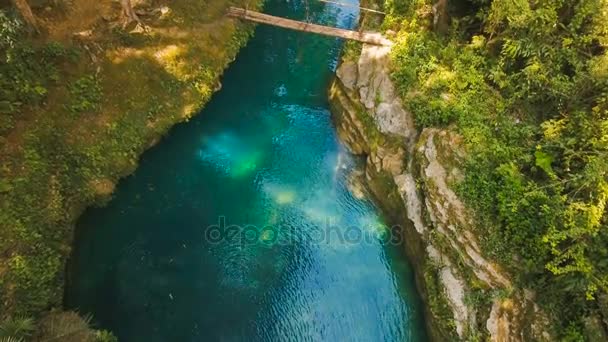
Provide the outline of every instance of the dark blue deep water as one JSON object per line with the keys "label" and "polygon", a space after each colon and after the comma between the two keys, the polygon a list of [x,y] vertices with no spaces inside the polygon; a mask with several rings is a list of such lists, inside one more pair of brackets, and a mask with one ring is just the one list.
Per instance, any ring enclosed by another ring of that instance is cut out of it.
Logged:
{"label": "dark blue deep water", "polygon": [[[414,286],[413,273],[400,247],[386,243],[387,228],[377,208],[370,201],[349,191],[349,176],[358,164],[338,142],[328,109],[326,92],[342,46],[336,39],[261,26],[224,75],[222,88],[198,117],[173,129],[169,136],[143,156],[137,172],[120,183],[114,198],[107,207],[88,210],[79,222],[67,299],[69,306],[93,315],[96,326],[111,330],[123,341],[425,341],[422,309]],[[357,17],[355,9],[310,3],[314,21],[344,27],[354,27]],[[301,19],[306,11],[300,2],[269,0],[265,12]]]}

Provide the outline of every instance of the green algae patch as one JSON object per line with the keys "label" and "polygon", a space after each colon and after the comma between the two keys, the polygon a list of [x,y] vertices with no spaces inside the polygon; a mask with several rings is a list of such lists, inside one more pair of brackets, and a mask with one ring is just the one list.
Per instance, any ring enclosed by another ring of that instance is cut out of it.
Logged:
{"label": "green algae patch", "polygon": [[[225,18],[223,14],[229,5],[243,5],[244,2],[219,0],[199,1],[186,0],[164,1],[157,0],[141,10],[151,14],[141,17],[147,27],[145,31],[122,30],[111,16],[120,10],[109,1],[99,1],[99,13],[79,12],[82,8],[75,6],[68,19],[57,15],[55,9],[37,14],[47,26],[48,34],[33,40],[17,29],[12,45],[2,45],[2,75],[10,75],[12,81],[1,79],[0,88],[7,101],[2,101],[2,119],[0,145],[0,318],[18,315],[37,315],[48,308],[61,306],[67,257],[70,253],[74,222],[85,207],[94,204],[103,205],[109,198],[118,179],[132,172],[136,167],[139,155],[153,144],[175,124],[187,120],[205,105],[215,90],[220,89],[219,76],[251,34],[253,26]],[[65,26],[70,26],[70,31],[60,31]],[[256,0],[250,7],[262,2]]]}

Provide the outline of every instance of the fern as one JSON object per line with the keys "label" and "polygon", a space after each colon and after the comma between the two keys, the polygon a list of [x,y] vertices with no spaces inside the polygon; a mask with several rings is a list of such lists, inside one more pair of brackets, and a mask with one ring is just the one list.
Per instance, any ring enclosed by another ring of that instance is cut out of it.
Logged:
{"label": "fern", "polygon": [[6,320],[0,324],[0,337],[4,342],[6,338],[7,339],[21,340],[27,337],[31,336],[35,329],[35,324],[33,318],[19,317],[11,318]]}

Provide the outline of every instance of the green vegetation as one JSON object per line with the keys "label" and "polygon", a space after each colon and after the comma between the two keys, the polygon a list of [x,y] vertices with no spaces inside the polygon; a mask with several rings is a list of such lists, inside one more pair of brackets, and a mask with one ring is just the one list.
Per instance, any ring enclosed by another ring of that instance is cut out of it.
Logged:
{"label": "green vegetation", "polygon": [[102,89],[99,81],[95,75],[86,75],[69,84],[69,93],[71,102],[68,106],[69,110],[74,113],[89,112],[95,112],[100,109],[102,97]]}
{"label": "green vegetation", "polygon": [[[147,2],[151,9],[169,8],[143,19],[149,30],[143,33],[125,31],[109,19],[120,12],[120,5],[107,1],[72,0],[68,3],[42,0],[49,9],[33,12],[40,18],[44,17],[42,34],[35,36],[27,31],[16,13],[9,8],[0,8],[0,321],[19,322],[15,317],[34,317],[37,323],[48,309],[61,307],[67,256],[70,252],[74,221],[85,207],[107,201],[118,179],[134,170],[139,155],[177,123],[187,120],[209,100],[223,70],[250,35],[252,26],[239,24],[223,17],[226,6],[242,2],[222,0],[203,1],[181,0],[170,1],[158,0]],[[112,341],[111,333],[97,332],[97,341]],[[82,39],[74,38],[74,33],[88,30],[92,33]],[[28,338],[23,335],[10,335],[15,339]],[[96,11],[91,11],[89,6],[97,6]]]}
{"label": "green vegetation", "polygon": [[[608,319],[608,174],[608,3],[604,0],[557,0],[535,1],[511,0],[448,1],[449,29],[441,34],[434,31],[431,0],[386,0],[384,28],[397,31],[393,56],[394,78],[419,127],[450,126],[462,134],[469,154],[465,179],[458,190],[476,213],[484,250],[518,276],[517,285],[536,290],[541,305],[559,321],[558,333],[565,340],[579,341],[585,334],[584,317],[595,315]],[[53,27],[48,36],[30,37],[18,17],[8,9],[0,8],[0,321],[0,340],[25,340],[36,334],[32,317],[38,321],[46,309],[60,306],[66,258],[69,254],[74,220],[87,205],[103,203],[111,193],[115,182],[134,168],[140,153],[173,125],[188,118],[209,100],[221,71],[247,38],[250,30],[240,29],[231,21],[219,19],[226,6],[242,1],[154,0],[151,7],[170,6],[170,13],[148,21],[151,31],[136,34],[107,24],[100,16],[79,29],[95,29],[88,43],[72,39],[73,32],[59,32]],[[425,274],[432,293],[437,280],[436,270],[429,268]],[[51,10],[48,21],[79,18],[78,12],[64,18]],[[488,304],[481,289],[467,300]],[[114,341],[112,334],[95,331],[97,341]],[[430,302],[433,312],[444,312],[445,302]],[[357,43],[348,44],[348,55],[357,53]],[[41,329],[54,326],[54,318],[47,318]]]}
{"label": "green vegetation", "polygon": [[91,317],[87,315],[84,319],[74,312],[63,312],[53,311],[41,318],[37,324],[33,319],[20,317],[7,319],[0,323],[0,342],[20,342],[32,340],[35,341],[43,341],[86,342],[116,342],[117,338],[111,333],[105,330],[96,330],[91,327]]}
{"label": "green vegetation", "polygon": [[439,266],[431,263],[427,263],[423,272],[425,285],[427,293],[426,303],[432,315],[437,318],[437,324],[442,327],[441,331],[445,331],[450,336],[446,336],[446,339],[453,340],[457,340],[456,327],[456,323],[452,315],[450,306],[443,292],[439,272]]}
{"label": "green vegetation", "polygon": [[433,28],[432,2],[425,0],[391,0],[385,2],[386,18],[384,27],[398,32],[393,53],[394,80],[419,127],[450,126],[463,135],[469,155],[466,167],[466,178],[459,188],[460,193],[477,214],[479,234],[486,252],[512,270],[520,287],[534,288],[543,307],[561,323],[558,333],[565,339],[574,340],[583,332],[583,316],[606,314],[605,296],[608,291],[608,218],[606,204],[608,197],[608,56],[605,51],[608,40],[608,3],[604,0],[567,1],[563,0],[534,1],[510,0],[450,1],[446,10],[451,20],[448,32],[439,35]]}
{"label": "green vegetation", "polygon": [[48,94],[48,89],[59,81],[59,66],[69,59],[76,59],[75,50],[70,51],[61,44],[56,42],[38,45],[24,44],[21,40],[23,27],[18,19],[8,15],[4,11],[0,11],[0,58],[4,61],[0,65],[0,110],[2,114],[0,118],[0,134],[8,133],[17,121],[24,106],[28,105],[35,106],[41,105]]}
{"label": "green vegetation", "polygon": [[20,340],[31,337],[31,336],[35,330],[35,324],[33,319],[29,318],[13,318],[6,320],[0,324],[0,339],[13,339]]}

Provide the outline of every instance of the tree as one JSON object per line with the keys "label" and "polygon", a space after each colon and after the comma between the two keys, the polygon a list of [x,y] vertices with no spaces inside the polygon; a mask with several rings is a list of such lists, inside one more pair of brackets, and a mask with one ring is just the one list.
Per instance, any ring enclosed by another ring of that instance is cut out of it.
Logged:
{"label": "tree", "polygon": [[33,14],[31,8],[26,0],[11,0],[13,4],[20,14],[28,26],[36,32],[39,32],[39,30],[36,19]]}
{"label": "tree", "polygon": [[432,6],[433,18],[433,27],[436,32],[442,33],[446,33],[449,27],[448,4],[448,0],[439,0]]}
{"label": "tree", "polygon": [[123,13],[126,18],[125,26],[129,24],[134,21],[143,26],[143,24],[134,10],[131,3],[131,0],[120,0],[121,5],[123,9]]}

